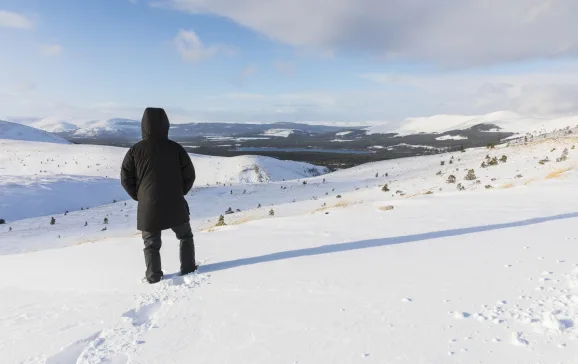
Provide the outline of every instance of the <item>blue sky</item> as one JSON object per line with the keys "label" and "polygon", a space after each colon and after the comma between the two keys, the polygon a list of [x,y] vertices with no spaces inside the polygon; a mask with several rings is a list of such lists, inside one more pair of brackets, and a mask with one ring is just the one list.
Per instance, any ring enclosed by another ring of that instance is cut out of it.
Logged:
{"label": "blue sky", "polygon": [[398,121],[405,117],[450,113],[470,114],[504,110],[537,115],[571,114],[578,111],[578,80],[576,62],[578,39],[575,22],[578,6],[572,1],[512,0],[505,4],[497,0],[450,0],[438,1],[416,0],[411,4],[389,0],[82,0],[2,0],[0,11],[0,116],[11,117],[107,118],[112,117],[138,118],[145,106],[165,106],[175,121],[335,121],[339,122]]}

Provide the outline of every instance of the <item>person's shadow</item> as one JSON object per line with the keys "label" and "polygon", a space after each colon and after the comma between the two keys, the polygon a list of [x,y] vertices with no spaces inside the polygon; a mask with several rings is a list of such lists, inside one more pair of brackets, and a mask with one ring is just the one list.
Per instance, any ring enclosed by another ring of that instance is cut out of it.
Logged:
{"label": "person's shadow", "polygon": [[335,244],[321,246],[280,252],[263,255],[203,265],[199,267],[197,273],[207,273],[220,271],[245,266],[263,263],[296,258],[307,256],[312,256],[378,247],[399,244],[415,242],[446,237],[466,235],[489,231],[533,225],[552,221],[576,218],[578,217],[578,212],[576,212],[544,217],[542,217],[507,223],[446,230],[411,235],[359,241],[355,242]]}

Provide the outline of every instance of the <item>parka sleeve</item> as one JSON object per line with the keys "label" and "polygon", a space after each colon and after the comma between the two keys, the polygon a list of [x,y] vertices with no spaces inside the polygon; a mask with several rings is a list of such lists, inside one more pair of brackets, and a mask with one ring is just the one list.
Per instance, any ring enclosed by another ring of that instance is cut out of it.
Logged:
{"label": "parka sleeve", "polygon": [[132,149],[129,149],[122,163],[121,170],[121,183],[123,187],[128,194],[133,200],[137,201],[137,185],[136,168]]}
{"label": "parka sleeve", "polygon": [[194,166],[187,152],[182,147],[179,155],[181,171],[183,186],[183,194],[187,195],[192,188],[196,177]]}

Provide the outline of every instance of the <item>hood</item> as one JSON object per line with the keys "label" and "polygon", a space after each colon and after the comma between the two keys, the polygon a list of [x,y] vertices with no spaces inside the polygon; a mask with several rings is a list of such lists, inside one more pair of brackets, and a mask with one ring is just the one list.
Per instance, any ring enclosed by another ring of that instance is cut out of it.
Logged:
{"label": "hood", "polygon": [[141,124],[142,136],[143,139],[168,139],[168,135],[170,124],[166,113],[164,109],[160,108],[146,108],[143,115]]}

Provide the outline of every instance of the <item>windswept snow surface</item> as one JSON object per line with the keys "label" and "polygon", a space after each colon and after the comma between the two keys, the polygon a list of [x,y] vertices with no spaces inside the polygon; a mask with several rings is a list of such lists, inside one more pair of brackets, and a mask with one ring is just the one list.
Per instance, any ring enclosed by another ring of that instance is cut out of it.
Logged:
{"label": "windswept snow surface", "polygon": [[294,133],[294,130],[290,129],[268,129],[270,130],[266,130],[263,134],[265,136],[269,136],[282,137],[286,138],[290,136],[290,135]]}
{"label": "windswept snow surface", "polygon": [[68,141],[60,137],[45,131],[19,124],[0,120],[0,138],[6,140],[27,141],[31,141],[47,143],[66,144],[71,144]]}
{"label": "windswept snow surface", "polygon": [[439,141],[450,140],[466,140],[469,138],[464,136],[458,135],[445,135],[437,138],[435,139]]}
{"label": "windswept snow surface", "polygon": [[[0,347],[0,363],[191,363],[433,363],[515,363],[572,364],[578,355],[578,237],[577,150],[572,148],[578,138],[564,137],[523,144],[379,162],[301,181],[196,188],[188,198],[201,269],[195,274],[178,278],[178,242],[168,230],[164,235],[162,255],[165,280],[154,286],[142,282],[144,268],[141,239],[134,228],[136,204],[132,200],[57,216],[53,226],[45,216],[0,225]],[[507,162],[487,168],[479,168],[486,156],[507,156]],[[225,217],[227,226],[217,228],[213,225],[228,207],[242,211]],[[453,174],[466,190],[459,192],[455,185],[445,182]],[[473,169],[480,182],[464,180],[468,169]],[[568,160],[555,162],[568,147]],[[390,192],[381,191],[386,182]]]}
{"label": "windswept snow surface", "polygon": [[366,129],[368,134],[381,134],[396,133],[400,135],[408,135],[424,133],[442,133],[454,130],[465,130],[477,125],[484,124],[491,124],[495,125],[505,132],[510,132],[519,134],[539,132],[540,133],[545,133],[568,127],[573,128],[578,126],[578,117],[568,117],[552,119],[535,118],[518,114],[513,112],[502,111],[483,115],[437,115],[429,117],[425,117],[409,118],[403,121],[401,125],[398,129],[394,130],[387,124],[372,126]]}
{"label": "windswept snow surface", "polygon": [[[126,194],[120,184],[120,167],[127,149],[121,148],[89,145],[55,144],[0,140],[0,218],[7,220],[14,220],[78,210],[110,203],[114,200],[127,199]],[[306,163],[285,161],[259,156],[242,156],[229,158],[213,157],[190,154],[198,174],[196,186],[210,186],[218,184],[261,183],[295,179],[319,175],[328,172],[325,168],[314,166]]]}

